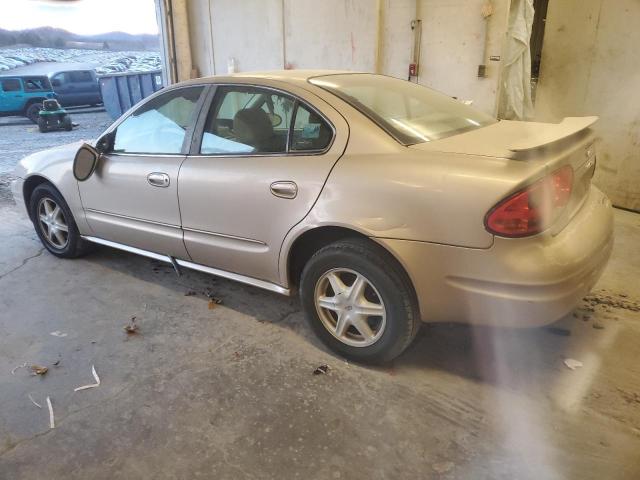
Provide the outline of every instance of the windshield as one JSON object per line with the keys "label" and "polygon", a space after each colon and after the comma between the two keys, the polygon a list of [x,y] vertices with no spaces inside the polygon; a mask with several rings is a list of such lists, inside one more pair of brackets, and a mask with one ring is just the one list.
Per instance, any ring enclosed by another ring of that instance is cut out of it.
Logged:
{"label": "windshield", "polygon": [[492,117],[474,109],[452,98],[428,88],[411,82],[381,75],[367,74],[336,74],[311,78],[310,82],[338,96],[369,117],[402,144],[409,145],[440,139],[482,127],[497,122]]}

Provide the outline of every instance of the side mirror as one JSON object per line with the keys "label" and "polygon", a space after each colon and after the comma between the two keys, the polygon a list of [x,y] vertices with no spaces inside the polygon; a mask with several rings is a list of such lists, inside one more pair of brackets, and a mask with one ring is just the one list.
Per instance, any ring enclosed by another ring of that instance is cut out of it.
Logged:
{"label": "side mirror", "polygon": [[60,87],[61,85],[61,84],[60,80],[56,79],[53,79],[51,83],[53,87]]}
{"label": "side mirror", "polygon": [[87,144],[83,144],[75,155],[73,166],[73,174],[77,181],[85,181],[92,175],[96,168],[100,154],[91,146]]}

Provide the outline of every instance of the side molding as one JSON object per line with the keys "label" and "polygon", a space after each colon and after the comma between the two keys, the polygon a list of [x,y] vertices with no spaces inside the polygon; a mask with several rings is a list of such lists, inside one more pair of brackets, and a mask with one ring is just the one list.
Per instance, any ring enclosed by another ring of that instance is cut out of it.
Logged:
{"label": "side molding", "polygon": [[281,294],[287,296],[291,296],[291,290],[273,283],[239,274],[218,269],[180,259],[173,259],[169,256],[126,245],[96,237],[90,236],[82,236],[82,238],[93,243],[99,244],[150,258],[173,265],[177,264],[182,267],[188,268],[253,286]]}

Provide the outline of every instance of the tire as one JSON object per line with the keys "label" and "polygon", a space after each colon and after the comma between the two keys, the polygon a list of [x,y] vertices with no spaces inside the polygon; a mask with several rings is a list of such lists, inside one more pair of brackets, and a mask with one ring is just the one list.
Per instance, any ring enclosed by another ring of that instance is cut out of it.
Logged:
{"label": "tire", "polygon": [[[54,255],[61,258],[74,258],[87,254],[91,247],[90,243],[82,239],[67,203],[58,191],[50,183],[42,183],[35,188],[29,200],[29,212],[37,234],[45,248]],[[46,216],[49,211],[54,214],[46,220],[41,220],[42,213]],[[56,214],[55,207],[60,207]],[[59,235],[54,234],[57,229]],[[62,227],[66,227],[66,233]]]}
{"label": "tire", "polygon": [[[367,363],[385,363],[400,355],[410,344],[415,337],[421,324],[415,296],[408,277],[393,257],[381,247],[368,240],[353,238],[339,241],[324,247],[315,253],[304,267],[300,287],[301,301],[309,325],[324,344],[334,351],[352,360]],[[322,307],[317,299],[322,299],[323,305],[329,305],[330,309]],[[364,289],[358,289],[355,285],[364,285]],[[368,314],[374,312],[384,315]]]}
{"label": "tire", "polygon": [[73,127],[72,124],[72,122],[70,116],[66,115],[68,116],[65,116],[62,122],[62,124],[63,128],[67,131],[71,131]]}
{"label": "tire", "polygon": [[39,115],[39,113],[42,108],[42,104],[38,103],[31,103],[27,108],[25,112],[25,116],[34,123],[38,123]]}
{"label": "tire", "polygon": [[37,125],[38,123],[38,128],[41,133],[46,133],[48,130],[46,122],[43,118],[38,118]]}

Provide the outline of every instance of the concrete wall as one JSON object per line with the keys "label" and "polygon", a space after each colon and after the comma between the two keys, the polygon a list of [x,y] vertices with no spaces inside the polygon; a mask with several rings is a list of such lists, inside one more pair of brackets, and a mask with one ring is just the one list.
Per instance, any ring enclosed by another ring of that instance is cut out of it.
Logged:
{"label": "concrete wall", "polygon": [[543,47],[540,78],[536,98],[536,118],[545,121],[556,121],[565,116],[600,115],[600,121],[595,127],[599,135],[598,150],[598,167],[594,181],[605,191],[616,205],[640,211],[640,74],[638,46],[640,41],[640,2],[636,0],[550,0]]}
{"label": "concrete wall", "polygon": [[371,71],[375,70],[375,54],[377,38],[377,14],[375,0],[324,0],[320,2],[313,0],[285,0],[285,19],[286,61],[296,68],[321,68]]}
{"label": "concrete wall", "polygon": [[[488,78],[477,79],[477,68],[482,59],[484,36],[484,21],[480,12],[485,0],[242,0],[190,0],[189,16],[193,63],[201,75],[226,74],[228,58],[235,57],[239,71],[291,68],[326,68],[379,72],[406,79],[413,46],[413,34],[410,27],[411,21],[419,16],[423,21],[421,52],[421,73],[418,79],[421,83],[462,99],[474,100],[475,106],[489,113],[495,112],[500,62],[485,61],[488,67]],[[486,55],[500,55],[506,24],[509,0],[493,0],[495,14],[489,19],[489,48]]]}
{"label": "concrete wall", "polygon": [[[423,21],[423,28],[421,58],[421,83],[464,100],[473,100],[475,106],[489,113],[495,113],[500,63],[484,59],[487,66],[487,78],[477,78],[478,66],[483,60],[485,21],[480,13],[485,0],[421,0],[420,5],[420,14]],[[493,0],[494,13],[488,20],[488,43],[487,56],[500,56],[508,19],[509,0]]]}

